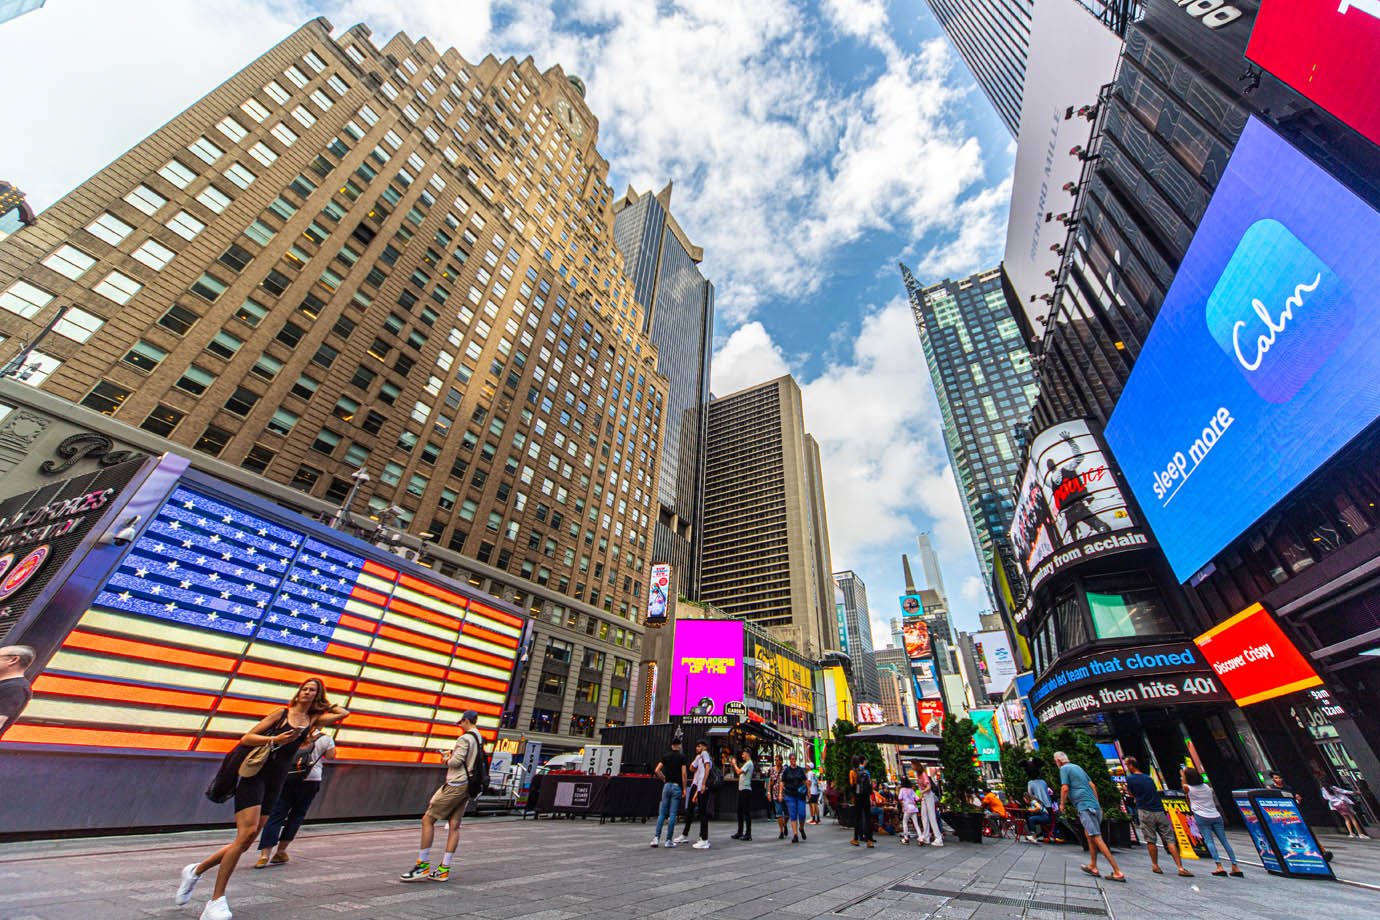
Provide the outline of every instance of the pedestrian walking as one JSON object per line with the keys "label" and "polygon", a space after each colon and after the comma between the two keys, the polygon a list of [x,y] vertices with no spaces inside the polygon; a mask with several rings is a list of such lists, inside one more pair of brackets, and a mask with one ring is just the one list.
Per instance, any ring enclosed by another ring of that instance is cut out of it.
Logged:
{"label": "pedestrian walking", "polygon": [[730,839],[751,841],[751,804],[752,782],[755,771],[755,765],[751,751],[745,748],[740,755],[741,762],[733,765],[734,772],[737,779],[737,831]]}
{"label": "pedestrian walking", "polygon": [[[1184,767],[1181,771],[1183,789],[1188,798],[1190,808],[1210,854],[1216,865],[1213,876],[1224,876],[1243,877],[1244,873],[1238,867],[1234,850],[1225,832],[1225,821],[1217,805],[1214,790],[1206,782],[1199,771],[1190,767]],[[1214,842],[1214,836],[1226,851],[1230,867],[1229,873],[1224,867]]]}
{"label": "pedestrian walking", "polygon": [[938,806],[940,790],[938,780],[927,771],[921,770],[918,776],[919,784],[917,795],[920,804],[921,828],[920,845],[943,846],[943,835],[938,813]]}
{"label": "pedestrian walking", "polygon": [[688,841],[692,820],[698,815],[700,822],[699,838],[691,847],[695,849],[710,849],[708,835],[709,805],[709,775],[712,765],[707,742],[702,739],[696,742],[696,753],[689,766],[689,771],[691,775],[687,792],[687,805],[685,815],[685,829],[675,842],[682,843]]}
{"label": "pedestrian walking", "polygon": [[1324,798],[1335,813],[1341,817],[1349,838],[1371,839],[1364,832],[1357,818],[1352,797],[1353,793],[1335,784],[1321,784],[1321,791]]}
{"label": "pedestrian walking", "polygon": [[[174,902],[181,906],[189,901],[202,874],[218,866],[213,892],[201,915],[202,920],[229,920],[233,916],[228,903],[227,886],[240,857],[262,830],[280,795],[293,759],[312,730],[338,722],[350,714],[344,707],[329,703],[322,680],[313,677],[303,681],[287,706],[275,710],[258,722],[239,742],[242,758],[233,787],[236,833],[235,839],[201,862],[185,865]],[[225,766],[235,762],[228,757]]]}
{"label": "pedestrian walking", "polygon": [[849,777],[850,791],[853,797],[854,813],[854,834],[850,844],[856,846],[865,841],[868,848],[873,848],[875,844],[871,823],[873,786],[864,755],[855,755]]}
{"label": "pedestrian walking", "polygon": [[912,781],[907,777],[903,777],[900,782],[901,787],[897,797],[902,810],[902,823],[900,840],[903,845],[908,843],[911,836],[910,832],[913,828],[916,843],[923,843],[923,835],[921,830],[919,813],[920,809],[919,801]]}
{"label": "pedestrian walking", "polygon": [[677,845],[674,839],[678,811],[687,783],[687,762],[682,750],[682,740],[678,737],[672,737],[670,748],[661,758],[653,772],[663,783],[658,819],[650,846],[655,848],[659,845],[663,826],[666,830],[666,847],[673,848]]}
{"label": "pedestrian walking", "polygon": [[807,802],[809,809],[809,823],[816,825],[820,824],[821,818],[821,807],[820,802],[823,792],[819,770],[812,765],[807,773],[808,793]]}
{"label": "pedestrian walking", "polygon": [[1163,874],[1158,859],[1157,837],[1162,840],[1165,848],[1175,863],[1179,877],[1193,877],[1193,873],[1185,869],[1171,821],[1164,807],[1161,793],[1152,778],[1140,770],[1137,758],[1128,756],[1124,761],[1127,773],[1126,778],[1127,789],[1133,798],[1152,867],[1152,873]]}
{"label": "pedestrian walking", "polygon": [[[482,761],[484,757],[483,740],[477,729],[478,712],[468,709],[461,715],[458,723],[461,733],[454,746],[446,755],[446,775],[443,783],[432,796],[421,820],[421,834],[417,858],[414,867],[399,877],[399,881],[412,882],[427,880],[439,882],[449,882],[450,867],[459,842],[460,827],[470,798],[483,792],[485,770]],[[431,853],[437,821],[447,821],[447,838],[440,865],[432,866]]]}
{"label": "pedestrian walking", "polygon": [[808,794],[808,783],[807,772],[798,762],[798,754],[793,750],[789,755],[789,763],[782,772],[783,795],[787,810],[787,817],[793,829],[792,844],[806,839],[805,823],[806,801]]}
{"label": "pedestrian walking", "polygon": [[1071,763],[1064,752],[1056,751],[1053,758],[1059,769],[1059,779],[1061,788],[1060,801],[1061,809],[1066,811],[1071,802],[1086,834],[1090,863],[1079,867],[1086,873],[1095,877],[1102,877],[1097,865],[1099,854],[1105,856],[1114,873],[1106,878],[1118,882],[1126,882],[1125,877],[1102,836],[1101,824],[1103,813],[1097,794],[1086,771],[1081,767]]}
{"label": "pedestrian walking", "polygon": [[768,798],[778,822],[779,834],[778,839],[784,839],[786,835],[786,827],[787,821],[784,797],[784,786],[782,779],[784,764],[782,756],[777,754],[774,759],[773,767],[769,773],[767,786]]}
{"label": "pedestrian walking", "polygon": [[4,735],[7,728],[15,722],[32,698],[31,686],[24,673],[36,658],[35,650],[27,645],[0,646],[0,736]]}
{"label": "pedestrian walking", "polygon": [[297,755],[280,795],[261,834],[259,846],[260,854],[254,868],[260,869],[270,865],[280,865],[289,862],[288,848],[301,826],[311,804],[318,793],[322,783],[324,760],[334,758],[335,744],[333,738],[319,729],[314,729]]}

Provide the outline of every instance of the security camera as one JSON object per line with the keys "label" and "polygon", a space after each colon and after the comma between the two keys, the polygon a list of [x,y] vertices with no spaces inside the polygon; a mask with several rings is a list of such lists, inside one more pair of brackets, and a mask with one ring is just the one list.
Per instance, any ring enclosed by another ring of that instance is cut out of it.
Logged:
{"label": "security camera", "polygon": [[406,513],[407,510],[397,505],[390,505],[387,511],[390,514],[395,517],[401,516]]}
{"label": "security camera", "polygon": [[137,526],[141,519],[141,515],[135,515],[125,521],[119,529],[102,537],[100,542],[121,547],[126,546],[133,542],[138,536]]}

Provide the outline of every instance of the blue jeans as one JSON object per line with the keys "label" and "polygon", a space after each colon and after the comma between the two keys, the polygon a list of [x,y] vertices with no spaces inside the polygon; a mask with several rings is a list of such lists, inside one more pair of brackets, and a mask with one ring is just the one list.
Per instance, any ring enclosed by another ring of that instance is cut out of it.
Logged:
{"label": "blue jeans", "polygon": [[660,839],[663,825],[667,826],[668,833],[666,838],[669,843],[674,837],[677,817],[682,796],[682,789],[680,783],[666,782],[663,788],[656,827],[654,834],[654,839]]}
{"label": "blue jeans", "polygon": [[259,849],[270,850],[277,846],[280,840],[287,843],[294,839],[304,820],[306,814],[321,785],[321,781],[290,780],[285,783],[261,835]]}
{"label": "blue jeans", "polygon": [[1212,859],[1216,862],[1220,862],[1219,854],[1213,840],[1214,834],[1225,848],[1230,864],[1236,864],[1235,853],[1225,833],[1225,822],[1222,817],[1212,818],[1205,818],[1194,814],[1194,819],[1197,825]]}
{"label": "blue jeans", "polygon": [[795,822],[801,822],[805,821],[806,805],[805,799],[801,797],[785,795],[785,803],[787,812],[788,820]]}

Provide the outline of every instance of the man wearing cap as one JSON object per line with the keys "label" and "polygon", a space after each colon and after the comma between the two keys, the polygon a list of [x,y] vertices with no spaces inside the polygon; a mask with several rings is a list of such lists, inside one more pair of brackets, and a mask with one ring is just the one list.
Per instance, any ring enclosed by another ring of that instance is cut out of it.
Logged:
{"label": "man wearing cap", "polygon": [[[426,811],[421,820],[421,839],[416,865],[399,879],[405,882],[428,880],[442,882],[448,881],[452,859],[458,846],[460,826],[469,797],[469,780],[478,756],[483,756],[483,741],[476,728],[478,713],[468,709],[460,716],[459,723],[461,734],[453,749],[447,752],[447,771],[445,781],[432,797]],[[431,866],[430,857],[436,822],[441,820],[448,821],[448,833],[445,850],[439,866]]]}

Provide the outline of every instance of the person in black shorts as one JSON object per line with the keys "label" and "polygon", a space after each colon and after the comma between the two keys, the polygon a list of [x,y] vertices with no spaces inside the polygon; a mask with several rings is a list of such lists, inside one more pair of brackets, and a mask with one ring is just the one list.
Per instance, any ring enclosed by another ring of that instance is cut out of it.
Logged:
{"label": "person in black shorts", "polygon": [[270,747],[267,758],[255,775],[239,779],[234,792],[236,838],[204,861],[184,866],[175,901],[179,906],[188,902],[200,877],[211,868],[219,866],[213,894],[202,913],[201,920],[229,920],[232,916],[226,896],[228,882],[242,853],[251,846],[256,835],[263,829],[282,789],[298,749],[313,729],[339,722],[350,713],[343,707],[329,703],[322,680],[312,677],[303,682],[287,706],[274,710],[240,739],[240,744],[248,748]]}

